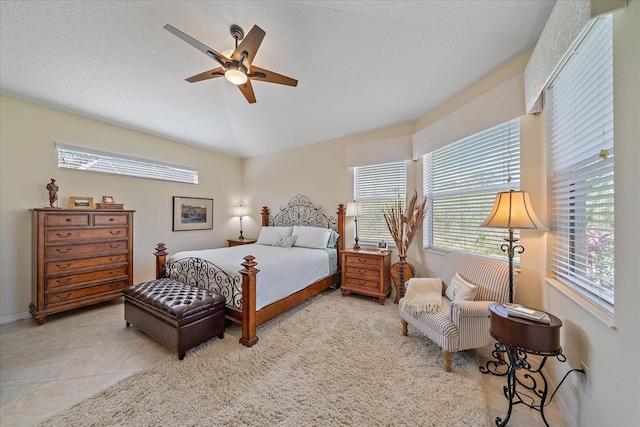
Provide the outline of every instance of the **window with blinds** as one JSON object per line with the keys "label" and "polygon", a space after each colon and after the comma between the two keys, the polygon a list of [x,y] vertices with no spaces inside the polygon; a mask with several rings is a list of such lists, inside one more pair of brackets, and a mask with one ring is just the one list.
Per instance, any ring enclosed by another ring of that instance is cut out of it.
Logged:
{"label": "window with blinds", "polygon": [[545,93],[550,151],[553,235],[552,242],[552,270],[555,278],[578,292],[608,312],[613,313],[614,303],[614,163],[612,21],[610,14],[596,20]]}
{"label": "window with blinds", "polygon": [[385,241],[389,244],[393,243],[392,239],[383,216],[383,209],[388,209],[399,199],[405,202],[406,190],[406,162],[395,162],[386,164],[358,167],[354,168],[354,199],[362,204],[363,213],[358,219],[359,237],[360,241],[377,242]]}
{"label": "window with blinds", "polygon": [[520,126],[519,119],[515,119],[452,143],[423,156],[423,178],[425,195],[428,201],[428,209],[424,224],[423,243],[424,248],[446,251],[458,251],[505,258],[506,254],[500,250],[507,232],[503,229],[484,228],[479,226],[490,213],[497,193],[512,190],[519,190],[520,180]]}
{"label": "window with blinds", "polygon": [[58,154],[58,167],[79,170],[147,178],[194,184],[198,184],[198,170],[193,168],[131,157],[121,155],[56,143],[56,147]]}

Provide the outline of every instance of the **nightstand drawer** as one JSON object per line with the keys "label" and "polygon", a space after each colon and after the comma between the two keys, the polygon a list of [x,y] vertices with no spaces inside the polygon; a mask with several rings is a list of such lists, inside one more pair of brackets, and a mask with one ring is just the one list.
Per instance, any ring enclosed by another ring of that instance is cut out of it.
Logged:
{"label": "nightstand drawer", "polygon": [[375,290],[380,288],[380,282],[377,280],[369,280],[351,277],[346,277],[346,283],[342,284],[348,287],[353,286],[368,289]]}
{"label": "nightstand drawer", "polygon": [[380,263],[379,259],[375,257],[357,256],[351,255],[346,256],[346,262],[347,266],[352,265],[358,265],[367,266],[378,267]]}
{"label": "nightstand drawer", "polygon": [[375,279],[379,281],[380,272],[380,268],[367,268],[360,266],[353,266],[347,265],[345,270],[346,276],[360,276],[364,278],[370,278]]}

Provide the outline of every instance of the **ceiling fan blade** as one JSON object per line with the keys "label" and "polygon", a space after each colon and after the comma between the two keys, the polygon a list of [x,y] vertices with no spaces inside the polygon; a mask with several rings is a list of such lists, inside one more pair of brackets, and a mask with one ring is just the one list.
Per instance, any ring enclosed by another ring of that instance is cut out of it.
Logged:
{"label": "ceiling fan blade", "polygon": [[218,77],[224,76],[224,71],[225,71],[222,67],[218,67],[218,68],[210,70],[204,72],[186,79],[186,81],[192,83],[201,81]]}
{"label": "ceiling fan blade", "polygon": [[259,48],[266,33],[261,28],[256,25],[255,24],[249,33],[248,33],[234,51],[231,58],[237,61],[242,61],[242,52],[247,52],[246,56],[243,61],[243,64],[248,70]]}
{"label": "ceiling fan blade", "polygon": [[285,85],[296,87],[298,83],[298,80],[264,69],[252,65],[251,69],[251,73],[248,79],[273,83]]}
{"label": "ceiling fan blade", "polygon": [[236,86],[239,88],[239,89],[243,94],[249,103],[255,103],[256,101],[255,95],[250,80],[246,80],[248,81],[244,84]]}
{"label": "ceiling fan blade", "polygon": [[225,57],[213,49],[207,46],[183,32],[168,24],[166,24],[163,28],[175,35],[184,41],[191,45],[205,54],[218,62],[224,67],[226,63]]}

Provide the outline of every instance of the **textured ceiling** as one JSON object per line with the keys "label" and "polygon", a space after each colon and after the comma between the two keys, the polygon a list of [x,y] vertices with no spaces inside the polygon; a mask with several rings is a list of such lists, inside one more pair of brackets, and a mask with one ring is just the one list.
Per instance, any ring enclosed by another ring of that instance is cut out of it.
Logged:
{"label": "textured ceiling", "polygon": [[[415,121],[534,45],[555,2],[547,0],[479,1],[14,1],[0,1],[0,87],[2,95],[35,103],[243,158]],[[167,22],[219,52],[235,47],[228,26],[238,24],[247,32],[257,24],[267,33],[254,60],[254,65],[300,80],[297,88],[261,82],[253,83],[257,103],[249,104],[237,88],[222,78],[190,84],[183,79],[218,66],[213,60],[162,28]]]}

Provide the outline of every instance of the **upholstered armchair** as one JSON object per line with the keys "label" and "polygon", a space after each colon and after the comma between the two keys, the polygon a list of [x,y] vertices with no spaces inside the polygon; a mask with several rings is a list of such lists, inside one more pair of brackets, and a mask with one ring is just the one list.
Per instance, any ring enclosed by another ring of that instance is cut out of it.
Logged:
{"label": "upholstered armchair", "polygon": [[[509,269],[507,263],[493,259],[474,255],[460,254],[449,254],[446,258],[441,276],[442,284],[441,310],[416,314],[403,310],[405,296],[399,303],[399,312],[403,328],[403,335],[407,336],[409,324],[440,346],[442,350],[445,371],[451,371],[451,363],[454,352],[482,347],[494,344],[495,340],[490,335],[490,318],[489,305],[495,302],[508,302],[509,294]],[[466,301],[451,301],[446,295],[446,291],[457,272],[467,282],[478,287],[474,300]]]}

